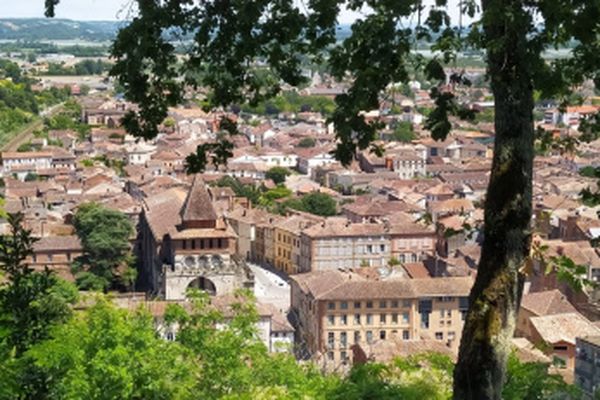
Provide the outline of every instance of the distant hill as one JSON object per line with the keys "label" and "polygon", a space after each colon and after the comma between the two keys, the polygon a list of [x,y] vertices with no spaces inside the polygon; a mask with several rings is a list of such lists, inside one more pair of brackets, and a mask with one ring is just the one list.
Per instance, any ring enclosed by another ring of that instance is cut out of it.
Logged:
{"label": "distant hill", "polygon": [[[112,41],[114,38],[119,27],[127,23],[123,21],[79,21],[64,19],[30,18],[26,19],[12,18],[0,18],[0,40],[16,40],[29,41],[52,40],[75,40],[98,41]],[[337,30],[336,34],[339,40],[343,40],[350,35],[350,25],[340,25]]]}
{"label": "distant hill", "polygon": [[105,41],[114,39],[116,32],[123,22],[113,21],[76,21],[64,19],[49,19],[43,18],[21,19],[2,18],[0,21],[0,40],[22,40],[27,41],[50,40],[72,40]]}

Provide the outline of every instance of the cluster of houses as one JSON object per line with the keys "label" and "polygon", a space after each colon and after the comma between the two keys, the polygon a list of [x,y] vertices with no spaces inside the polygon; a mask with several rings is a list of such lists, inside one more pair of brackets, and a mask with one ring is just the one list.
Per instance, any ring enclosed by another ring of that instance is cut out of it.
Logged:
{"label": "cluster of houses", "polygon": [[[400,120],[412,123],[416,138],[408,143],[381,140],[385,153],[380,157],[363,150],[349,167],[343,167],[331,154],[336,142],[332,126],[318,112],[284,113],[272,117],[229,115],[238,122],[241,135],[234,136],[235,148],[227,167],[192,176],[186,175],[184,158],[204,142],[218,139],[221,113],[207,113],[197,107],[169,109],[169,118],[156,139],[140,143],[120,128],[120,118],[131,105],[118,100],[94,96],[81,96],[82,121],[92,126],[90,136],[82,140],[74,131],[49,131],[53,145],[37,142],[34,151],[1,153],[6,211],[24,213],[26,226],[39,238],[30,262],[36,267],[48,266],[70,280],[70,262],[83,251],[70,223],[79,203],[93,201],[127,214],[138,229],[131,241],[138,260],[139,278],[135,288],[147,295],[119,300],[126,308],[144,304],[159,320],[168,302],[184,302],[188,288],[203,289],[213,296],[215,305],[226,311],[235,289],[254,289],[256,278],[249,265],[259,265],[289,281],[289,308],[281,309],[259,299],[260,335],[270,349],[292,348],[299,358],[316,360],[329,368],[339,368],[359,359],[378,360],[425,350],[441,351],[456,357],[471,286],[477,273],[482,238],[483,207],[493,153],[494,136],[488,125],[457,124],[445,141],[433,141],[419,124],[423,120],[417,108],[431,106],[427,93],[416,89],[414,99],[400,98],[401,111],[395,115],[388,109],[366,114],[385,123],[380,136],[385,140]],[[553,363],[557,371],[591,389],[596,381],[582,374],[577,360],[600,352],[600,314],[596,291],[575,292],[537,262],[534,274],[528,276],[514,342],[518,355],[524,359]],[[600,280],[600,252],[589,243],[600,236],[599,207],[587,207],[579,201],[581,189],[598,189],[596,180],[579,175],[580,168],[599,165],[600,141],[580,145],[576,155],[539,155],[535,160],[534,193],[536,240],[547,245],[551,255],[564,255],[585,267],[587,279]],[[314,192],[326,193],[336,201],[338,214],[329,218],[289,209],[285,215],[275,214],[239,196],[230,188],[213,185],[227,174],[243,184],[271,188],[276,184],[265,177],[272,167],[284,167],[294,172],[283,183],[297,199]],[[572,134],[573,121],[594,108],[587,106],[560,111],[548,109],[539,125],[560,135]],[[306,95],[338,93],[342,88],[315,85]],[[161,330],[168,339],[177,334],[164,325]],[[598,350],[584,350],[584,344]]]}

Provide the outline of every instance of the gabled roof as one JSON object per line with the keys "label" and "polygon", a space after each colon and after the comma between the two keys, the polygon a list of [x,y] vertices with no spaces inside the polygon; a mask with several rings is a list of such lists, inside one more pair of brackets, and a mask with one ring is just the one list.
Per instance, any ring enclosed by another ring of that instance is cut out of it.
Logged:
{"label": "gabled roof", "polygon": [[472,211],[475,209],[471,200],[464,198],[459,198],[457,199],[452,199],[440,201],[435,201],[430,203],[429,208],[432,213],[449,212],[465,212]]}
{"label": "gabled roof", "polygon": [[183,223],[194,221],[202,221],[215,220],[217,219],[217,215],[212,204],[210,197],[203,180],[196,175],[194,179],[185,201],[181,210],[181,218]]}
{"label": "gabled roof", "polygon": [[1,152],[1,156],[3,160],[12,159],[22,159],[45,158],[52,158],[52,152],[48,151],[38,151],[34,152]]}
{"label": "gabled roof", "polygon": [[354,214],[365,217],[379,217],[388,215],[394,212],[409,211],[411,207],[403,201],[373,201],[371,202],[361,203],[357,202],[344,205],[343,209]]}
{"label": "gabled roof", "polygon": [[289,277],[297,283],[303,292],[312,294],[316,300],[347,300],[370,299],[405,298],[431,297],[442,296],[468,296],[473,282],[470,277],[450,277],[409,279],[369,280],[356,273],[334,270],[305,273]]}
{"label": "gabled roof", "polygon": [[171,188],[148,198],[146,201],[147,208],[146,219],[156,241],[162,241],[164,235],[169,234],[174,235],[177,231],[175,225],[179,223],[179,214],[185,198],[185,191],[180,188]]}
{"label": "gabled roof", "polygon": [[433,226],[427,226],[417,221],[406,213],[399,212],[390,214],[383,220],[387,220],[389,227],[389,233],[392,235],[435,235],[435,230]]}
{"label": "gabled roof", "polygon": [[429,195],[454,195],[454,193],[451,188],[447,185],[443,183],[441,183],[428,189],[424,192],[424,194]]}
{"label": "gabled roof", "polygon": [[600,329],[578,313],[565,313],[561,314],[533,317],[530,320],[535,329],[544,341],[550,344],[561,342],[565,342],[575,344],[576,337],[595,336],[600,335]]}
{"label": "gabled roof", "polygon": [[38,241],[34,243],[33,248],[34,252],[51,251],[81,251],[82,247],[80,241],[78,237],[73,235],[67,236],[55,236],[41,237]]}
{"label": "gabled roof", "polygon": [[558,289],[529,293],[523,296],[521,303],[521,307],[530,311],[537,316],[549,315],[567,313],[573,313],[577,312],[575,308]]}
{"label": "gabled roof", "polygon": [[420,279],[431,278],[431,276],[424,263],[421,262],[417,263],[406,263],[401,266],[406,272],[410,278],[416,279]]}
{"label": "gabled roof", "polygon": [[431,352],[447,355],[454,361],[457,359],[456,351],[449,347],[442,341],[422,337],[410,340],[404,340],[396,336],[385,340],[375,340],[369,348],[370,357],[379,362],[389,362],[399,357],[407,357],[413,355]]}

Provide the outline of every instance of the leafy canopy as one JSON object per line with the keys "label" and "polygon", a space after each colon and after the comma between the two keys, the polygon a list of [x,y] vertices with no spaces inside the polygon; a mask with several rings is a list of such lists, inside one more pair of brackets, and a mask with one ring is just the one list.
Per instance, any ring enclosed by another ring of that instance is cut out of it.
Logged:
{"label": "leafy canopy", "polygon": [[395,126],[392,136],[393,140],[405,143],[409,143],[417,138],[417,137],[414,131],[411,123],[402,121]]}
{"label": "leafy canopy", "polygon": [[284,183],[287,176],[291,174],[290,170],[284,167],[272,167],[266,172],[265,177],[267,179],[271,179],[274,183],[278,185]]}
{"label": "leafy canopy", "polygon": [[83,249],[83,255],[77,259],[73,266],[79,286],[85,289],[105,290],[117,282],[119,276],[128,276],[123,272],[132,268],[133,260],[129,240],[134,231],[133,226],[126,215],[118,211],[109,209],[97,203],[85,203],[80,205],[74,217],[73,223],[77,234],[81,241]]}
{"label": "leafy canopy", "polygon": [[337,212],[337,204],[335,200],[329,195],[325,193],[315,192],[311,192],[301,198],[301,203],[304,211],[317,215],[324,216],[334,216]]}
{"label": "leafy canopy", "polygon": [[179,344],[168,342],[157,336],[152,316],[141,309],[133,312],[115,308],[108,300],[98,297],[92,307],[84,313],[80,313],[66,323],[55,328],[50,339],[33,347],[28,354],[45,374],[52,383],[48,394],[49,398],[88,399],[177,399],[189,398],[197,373],[188,352]]}
{"label": "leafy canopy", "polygon": [[0,236],[0,279],[5,279],[0,285],[0,398],[5,399],[27,398],[44,399],[47,387],[46,377],[34,364],[27,355],[27,350],[49,337],[52,328],[68,320],[72,314],[70,306],[77,300],[77,292],[73,285],[62,280],[47,269],[43,271],[35,271],[27,265],[26,258],[32,254],[34,241],[29,232],[22,227],[23,214],[9,214],[7,219],[10,229],[8,234]]}
{"label": "leafy canopy", "polygon": [[[198,291],[190,293],[191,307],[168,305],[160,329],[178,329],[176,342],[166,341],[157,335],[157,321],[142,307],[133,311],[116,308],[108,298],[98,295],[85,302],[89,307],[72,315],[66,304],[73,301],[71,290],[55,289],[51,291],[31,286],[37,300],[26,304],[24,296],[20,301],[27,307],[12,309],[13,303],[0,302],[0,333],[15,332],[30,340],[29,329],[45,322],[43,334],[28,342],[21,352],[8,351],[6,336],[0,334],[0,398],[71,399],[238,399],[330,399],[359,400],[368,398],[379,399],[450,399],[453,363],[446,355],[424,354],[396,360],[388,365],[373,363],[353,368],[346,377],[323,373],[312,364],[300,364],[289,354],[270,354],[259,338],[255,323],[259,320],[252,294],[239,291],[226,315],[211,307],[209,295]],[[507,384],[504,393],[507,399],[561,397],[575,392],[557,376],[548,375],[547,366],[532,363],[522,364],[515,359],[509,363]],[[31,270],[22,262],[31,251],[32,240],[28,232],[20,228],[20,216],[9,216],[13,233],[0,239],[0,259],[3,270],[9,277],[9,286],[14,286],[34,275],[45,275]],[[31,319],[24,325],[7,324],[4,315],[22,313],[27,316],[36,311],[35,325]],[[3,296],[6,286],[0,289]]]}
{"label": "leafy canopy", "polygon": [[315,147],[316,143],[316,141],[314,138],[310,137],[304,137],[298,142],[297,147],[302,148],[310,148]]}
{"label": "leafy canopy", "polygon": [[8,221],[10,229],[9,234],[0,236],[0,270],[7,281],[0,285],[0,346],[9,346],[18,356],[33,344],[45,338],[51,325],[64,320],[70,315],[69,303],[73,302],[77,296],[70,286],[59,279],[50,270],[34,271],[26,262],[27,258],[33,254],[33,246],[36,240],[32,237],[30,232],[22,227],[23,219],[23,214],[8,214]]}

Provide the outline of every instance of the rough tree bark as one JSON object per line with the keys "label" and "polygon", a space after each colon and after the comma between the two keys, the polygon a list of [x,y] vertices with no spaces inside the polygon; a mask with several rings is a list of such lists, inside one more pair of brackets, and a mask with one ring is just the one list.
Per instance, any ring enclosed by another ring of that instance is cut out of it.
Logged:
{"label": "rough tree bark", "polygon": [[476,280],[470,295],[470,307],[464,327],[457,365],[454,376],[454,399],[484,400],[489,399],[501,399],[507,359],[511,349],[511,343],[523,287],[523,278],[519,271],[529,253],[531,238],[530,224],[532,213],[532,171],[534,151],[533,102],[533,86],[529,61],[527,33],[529,26],[529,19],[520,0],[484,0],[482,4],[484,37],[486,41],[488,72],[495,101],[495,140],[492,170],[485,203],[484,240]]}

